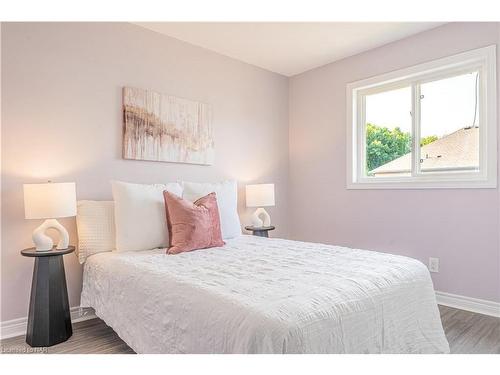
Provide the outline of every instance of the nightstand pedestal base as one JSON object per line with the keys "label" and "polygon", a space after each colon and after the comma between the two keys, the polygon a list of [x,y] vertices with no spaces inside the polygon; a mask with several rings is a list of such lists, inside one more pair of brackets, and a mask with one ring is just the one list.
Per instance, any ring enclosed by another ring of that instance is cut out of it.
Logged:
{"label": "nightstand pedestal base", "polygon": [[66,341],[72,334],[72,329],[68,298],[63,259],[62,255],[44,256],[36,257],[35,261],[31,292],[26,342],[33,347],[48,347]]}

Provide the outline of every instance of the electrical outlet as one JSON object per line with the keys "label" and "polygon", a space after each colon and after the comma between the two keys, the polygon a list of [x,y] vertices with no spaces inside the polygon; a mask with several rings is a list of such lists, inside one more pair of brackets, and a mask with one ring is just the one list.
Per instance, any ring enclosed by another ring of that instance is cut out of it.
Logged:
{"label": "electrical outlet", "polygon": [[428,267],[430,272],[437,273],[439,272],[439,258],[430,257],[429,260],[429,265]]}

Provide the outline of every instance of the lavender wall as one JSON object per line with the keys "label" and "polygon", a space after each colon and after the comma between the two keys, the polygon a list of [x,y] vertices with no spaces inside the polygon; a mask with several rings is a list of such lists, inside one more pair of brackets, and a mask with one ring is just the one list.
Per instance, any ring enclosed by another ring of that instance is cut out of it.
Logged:
{"label": "lavender wall", "polygon": [[389,252],[414,257],[426,263],[430,256],[440,257],[440,272],[432,275],[437,290],[500,302],[499,215],[499,189],[413,190],[346,190],[346,107],[345,88],[347,83],[472,49],[500,43],[499,23],[458,23],[446,25],[293,77],[290,81],[289,103],[290,129],[290,200],[291,220],[290,233],[294,239],[309,240]]}
{"label": "lavender wall", "polygon": [[[2,23],[2,44],[2,276],[1,280],[2,302],[1,317],[3,321],[26,316],[34,260],[21,257],[18,251],[31,245],[31,232],[41,221],[24,219],[22,184],[47,180],[76,182],[78,199],[111,199],[109,179],[117,179],[148,183],[179,180],[210,181],[231,178],[240,181],[240,192],[246,182],[275,182],[277,205],[270,212],[277,227],[275,236],[286,236],[288,228],[287,211],[288,145],[288,83],[286,78],[130,24],[118,23],[63,24],[53,23],[28,23],[12,24]],[[216,151],[216,165],[206,166],[153,162],[127,161],[121,159],[121,88],[126,85],[140,87],[213,104]],[[65,258],[71,306],[78,306],[81,287],[81,269],[74,255]],[[70,229],[71,243],[76,241],[74,219],[64,219],[62,223]],[[248,222],[249,212],[240,198],[240,211],[243,223]]]}

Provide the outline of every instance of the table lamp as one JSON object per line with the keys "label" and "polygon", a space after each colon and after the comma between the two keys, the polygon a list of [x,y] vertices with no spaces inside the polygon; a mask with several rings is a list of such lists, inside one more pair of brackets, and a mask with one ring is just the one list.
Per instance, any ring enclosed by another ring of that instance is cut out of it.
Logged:
{"label": "table lamp", "polygon": [[51,228],[56,229],[59,233],[60,237],[56,249],[64,249],[68,248],[69,242],[69,235],[67,231],[56,219],[57,218],[76,216],[76,192],[75,183],[53,183],[52,182],[37,184],[23,184],[24,196],[25,219],[47,219],[39,227],[34,230],[32,237],[34,243],[36,247],[36,251],[46,251],[51,250],[53,246],[53,242],[51,238],[45,234],[46,230]]}
{"label": "table lamp", "polygon": [[275,206],[275,199],[274,184],[255,184],[246,186],[246,207],[257,207],[257,210],[253,214],[251,218],[253,227],[269,227],[271,224],[270,216],[263,207]]}

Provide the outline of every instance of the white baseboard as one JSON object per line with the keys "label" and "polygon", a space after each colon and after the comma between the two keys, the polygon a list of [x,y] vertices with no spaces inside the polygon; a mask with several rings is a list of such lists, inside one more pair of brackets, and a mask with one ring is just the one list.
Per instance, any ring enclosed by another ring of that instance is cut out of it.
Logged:
{"label": "white baseboard", "polygon": [[[26,334],[28,317],[24,317],[7,321],[1,322],[0,331],[0,339],[4,339],[24,335]],[[95,318],[96,317],[92,308],[88,308],[72,307],[70,310],[72,323],[74,323]]]}
{"label": "white baseboard", "polygon": [[492,301],[485,300],[468,297],[444,292],[436,291],[436,298],[438,304],[481,314],[488,315],[496,317],[500,317],[500,303]]}

